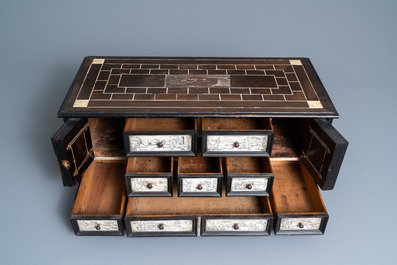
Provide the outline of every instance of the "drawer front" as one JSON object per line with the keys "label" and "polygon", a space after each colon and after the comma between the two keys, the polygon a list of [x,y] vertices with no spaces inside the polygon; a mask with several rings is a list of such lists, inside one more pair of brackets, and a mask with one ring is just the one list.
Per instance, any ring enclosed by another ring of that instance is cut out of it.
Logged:
{"label": "drawer front", "polygon": [[203,156],[214,156],[223,154],[227,154],[227,156],[242,156],[246,155],[255,156],[269,156],[271,150],[272,138],[270,134],[247,134],[243,135],[233,134],[218,134],[214,135],[205,135],[203,143]]}
{"label": "drawer front", "polygon": [[231,189],[230,187],[231,192],[251,192],[266,191],[268,183],[268,178],[232,178],[231,181]]}
{"label": "drawer front", "polygon": [[79,231],[83,232],[92,231],[118,231],[119,229],[118,222],[115,220],[77,220],[78,228],[79,226]]}
{"label": "drawer front", "polygon": [[315,216],[286,216],[282,215],[278,217],[277,226],[276,224],[275,233],[278,234],[284,234],[288,235],[301,234],[323,234],[328,220],[328,214],[322,214]]}
{"label": "drawer front", "polygon": [[128,231],[128,236],[191,236],[196,236],[196,223],[197,223],[195,219],[182,219],[174,220],[176,219],[158,220],[147,220],[136,218],[134,220],[126,219],[126,224]]}
{"label": "drawer front", "polygon": [[203,226],[202,233],[203,236],[215,235],[270,235],[271,219],[269,218],[265,218],[261,217],[248,219],[243,217],[229,218],[214,218],[208,217],[204,218],[202,226]]}
{"label": "drawer front", "polygon": [[178,135],[167,134],[161,135],[163,134],[144,135],[126,134],[125,139],[125,144],[127,156],[144,156],[152,154],[155,155],[162,155],[167,156],[174,155],[185,156],[183,155],[192,156],[195,154],[195,134]]}
{"label": "drawer front", "polygon": [[220,185],[221,183],[219,178],[185,178],[181,177],[179,180],[179,196],[214,196],[218,197],[221,193],[221,189]]}
{"label": "drawer front", "polygon": [[131,178],[130,182],[131,184],[131,191],[132,193],[139,192],[168,192],[168,188],[169,186],[168,182],[168,178]]}

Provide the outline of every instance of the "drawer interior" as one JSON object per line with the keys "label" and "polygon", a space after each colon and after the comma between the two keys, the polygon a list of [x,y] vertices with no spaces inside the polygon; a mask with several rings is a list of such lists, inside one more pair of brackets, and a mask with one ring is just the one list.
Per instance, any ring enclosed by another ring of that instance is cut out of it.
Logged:
{"label": "drawer interior", "polygon": [[172,157],[129,157],[128,160],[127,169],[127,173],[165,173],[172,172],[173,168]]}
{"label": "drawer interior", "polygon": [[127,118],[124,131],[186,131],[190,131],[197,130],[197,124],[195,118]]}
{"label": "drawer interior", "polygon": [[313,179],[299,161],[271,161],[274,175],[273,191],[271,199],[273,204],[273,209],[276,214],[297,214],[326,213],[326,209],[323,202],[321,195]]}
{"label": "drawer interior", "polygon": [[[217,215],[256,215],[271,214],[271,211],[267,197],[226,197],[224,193],[221,198],[206,198],[184,197],[178,197],[176,196],[163,198],[149,197],[132,197],[128,198],[126,214],[127,217],[152,217],[175,216]],[[177,188],[174,184],[174,194],[177,194]]]}
{"label": "drawer interior", "polygon": [[72,214],[78,216],[122,216],[124,212],[124,207],[126,198],[125,185],[125,181],[124,177],[125,173],[125,161],[113,160],[94,160],[84,174],[76,198]]}
{"label": "drawer interior", "polygon": [[302,142],[301,125],[302,121],[299,119],[277,118],[273,118],[272,123],[274,130],[275,135],[274,137],[272,149],[272,157],[294,157],[296,158],[300,156],[302,152]]}
{"label": "drawer interior", "polygon": [[242,174],[246,175],[252,173],[256,174],[267,173],[272,173],[272,167],[271,167],[269,159],[264,157],[228,157],[225,159],[226,163],[227,173],[230,174]]}
{"label": "drawer interior", "polygon": [[273,130],[270,118],[202,118],[202,130],[205,131],[252,131],[261,130],[259,131],[268,130]]}
{"label": "drawer interior", "polygon": [[125,121],[125,119],[119,118],[89,118],[88,122],[90,130],[94,153],[96,157],[121,157],[125,156],[124,147],[123,136],[123,132]]}
{"label": "drawer interior", "polygon": [[222,174],[222,168],[221,161],[219,157],[205,157],[197,156],[195,157],[178,157],[178,174],[206,174],[204,173],[213,174]]}

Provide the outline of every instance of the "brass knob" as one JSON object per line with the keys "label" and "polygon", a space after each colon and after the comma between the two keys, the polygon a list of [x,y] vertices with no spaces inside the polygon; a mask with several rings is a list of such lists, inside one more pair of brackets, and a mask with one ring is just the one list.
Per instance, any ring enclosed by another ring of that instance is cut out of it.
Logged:
{"label": "brass knob", "polygon": [[236,231],[237,230],[239,229],[239,225],[238,224],[234,224],[233,227]]}
{"label": "brass knob", "polygon": [[164,225],[163,224],[159,224],[158,227],[159,230],[164,230]]}
{"label": "brass knob", "polygon": [[237,148],[239,147],[239,142],[237,141],[235,142],[234,142],[233,146]]}
{"label": "brass knob", "polygon": [[101,228],[100,224],[97,224],[95,227],[96,230],[101,230]]}
{"label": "brass knob", "polygon": [[303,223],[299,222],[298,225],[298,226],[300,229],[304,228],[304,227]]}
{"label": "brass knob", "polygon": [[201,184],[200,183],[197,187],[198,190],[202,190],[202,188],[203,188]]}
{"label": "brass knob", "polygon": [[248,184],[247,183],[246,188],[250,190],[253,188],[252,185],[253,184]]}
{"label": "brass knob", "polygon": [[160,149],[161,148],[164,146],[163,142],[158,142],[157,145]]}
{"label": "brass knob", "polygon": [[149,183],[145,186],[149,189],[152,189],[153,187],[154,186],[150,183]]}

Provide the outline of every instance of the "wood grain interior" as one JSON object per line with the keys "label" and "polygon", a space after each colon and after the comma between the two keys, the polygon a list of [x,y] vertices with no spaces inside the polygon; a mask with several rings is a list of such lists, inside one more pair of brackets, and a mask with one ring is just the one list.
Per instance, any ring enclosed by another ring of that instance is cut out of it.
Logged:
{"label": "wood grain interior", "polygon": [[94,153],[96,157],[121,157],[125,156],[124,150],[123,139],[123,132],[125,120],[122,118],[89,118],[88,122],[90,130]]}
{"label": "wood grain interior", "polygon": [[125,161],[105,160],[94,160],[85,173],[82,179],[73,210],[72,215],[118,215],[122,214],[126,197],[125,190],[125,181],[124,177],[125,173]]}
{"label": "wood grain interior", "polygon": [[172,172],[173,166],[173,161],[172,157],[129,157],[128,160],[127,168],[126,172],[129,173],[157,173]]}
{"label": "wood grain interior", "polygon": [[[221,214],[225,215],[232,214],[267,214],[272,212],[268,206],[267,197],[225,197],[225,188],[224,187],[222,197],[218,198],[190,197],[178,197],[175,195],[172,197],[130,197],[128,200],[126,215],[130,217],[137,216],[151,216],[174,215],[178,216],[189,215],[204,215]],[[173,194],[177,194],[177,187],[175,184]]]}
{"label": "wood grain interior", "polygon": [[222,173],[222,170],[221,161],[219,157],[205,157],[198,156],[194,157],[178,157],[178,174],[192,174],[213,173]]}
{"label": "wood grain interior", "polygon": [[202,118],[202,131],[217,131],[221,130],[230,131],[244,131],[267,130],[271,130],[273,129],[269,118]]}
{"label": "wood grain interior", "polygon": [[272,157],[300,157],[302,150],[302,137],[300,131],[299,122],[297,119],[279,118],[273,118],[272,123],[274,130],[275,135],[274,138],[272,150]]}
{"label": "wood grain interior", "polygon": [[193,130],[197,130],[197,126],[196,122],[194,118],[127,118],[124,130],[127,131],[174,131]]}
{"label": "wood grain interior", "polygon": [[312,178],[301,166],[299,161],[271,161],[274,175],[273,191],[272,195],[276,205],[275,209],[272,209],[277,213],[299,213],[322,212],[326,212],[324,205],[323,205],[321,196]]}
{"label": "wood grain interior", "polygon": [[226,159],[227,169],[228,173],[233,174],[237,173],[241,174],[258,173],[272,173],[272,171],[269,159],[264,157],[227,157],[229,158],[224,158]]}

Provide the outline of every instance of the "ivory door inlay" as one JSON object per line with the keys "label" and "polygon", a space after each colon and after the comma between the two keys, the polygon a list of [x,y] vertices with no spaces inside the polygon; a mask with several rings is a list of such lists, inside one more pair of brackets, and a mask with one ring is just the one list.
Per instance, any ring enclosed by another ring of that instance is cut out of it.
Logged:
{"label": "ivory door inlay", "polygon": [[207,135],[207,151],[214,152],[220,151],[235,152],[254,151],[258,151],[265,152],[267,149],[268,139],[268,135]]}
{"label": "ivory door inlay", "polygon": [[114,220],[77,220],[78,228],[79,226],[79,231],[119,231],[118,221]]}
{"label": "ivory door inlay", "polygon": [[129,135],[130,148],[130,152],[143,152],[147,151],[156,152],[179,151],[191,151],[192,147],[192,135]]}
{"label": "ivory door inlay", "polygon": [[131,184],[131,191],[134,192],[167,192],[168,190],[168,179],[166,178],[137,178],[133,177],[135,178],[131,178],[130,182]]}
{"label": "ivory door inlay", "polygon": [[154,221],[131,221],[130,223],[132,232],[192,232],[193,230],[193,221],[191,220],[158,220]]}
{"label": "ivory door inlay", "polygon": [[320,229],[322,218],[282,218],[281,221],[280,226],[280,230],[316,230]]}
{"label": "ivory door inlay", "polygon": [[[253,192],[258,191],[266,191],[267,188],[268,178],[232,178],[231,181],[231,190],[232,192],[251,191]],[[251,188],[251,189],[246,188],[249,184]]]}
{"label": "ivory door inlay", "polygon": [[219,231],[236,232],[240,231],[241,232],[253,232],[266,231],[268,219],[206,219],[206,231]]}

